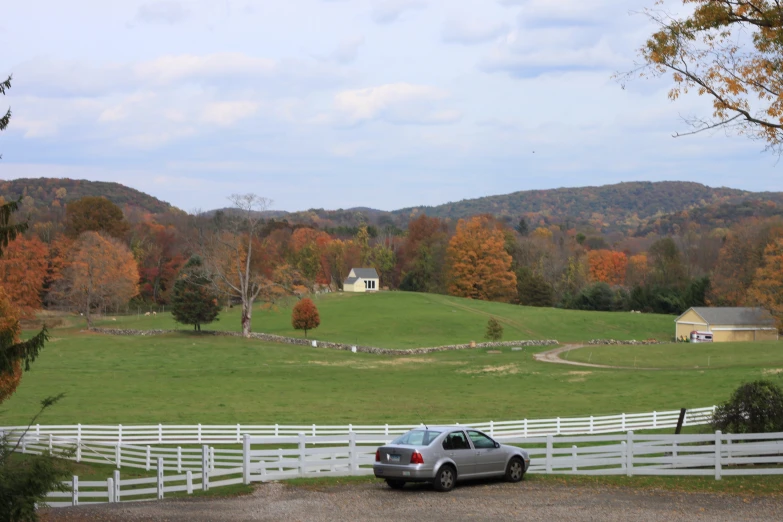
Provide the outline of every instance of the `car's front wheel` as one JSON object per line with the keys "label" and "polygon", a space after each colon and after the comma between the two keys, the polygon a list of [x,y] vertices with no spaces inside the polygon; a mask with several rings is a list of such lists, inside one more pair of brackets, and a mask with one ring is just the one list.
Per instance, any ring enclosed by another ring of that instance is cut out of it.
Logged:
{"label": "car's front wheel", "polygon": [[406,482],[401,480],[397,480],[387,479],[386,481],[389,487],[393,489],[402,489],[404,486]]}
{"label": "car's front wheel", "polygon": [[451,465],[444,465],[439,470],[435,477],[434,484],[434,488],[438,491],[443,492],[447,492],[452,490],[456,482],[456,471]]}
{"label": "car's front wheel", "polygon": [[511,482],[517,482],[521,481],[523,477],[525,472],[525,468],[524,461],[518,457],[513,457],[509,462],[506,470],[505,477],[506,481]]}

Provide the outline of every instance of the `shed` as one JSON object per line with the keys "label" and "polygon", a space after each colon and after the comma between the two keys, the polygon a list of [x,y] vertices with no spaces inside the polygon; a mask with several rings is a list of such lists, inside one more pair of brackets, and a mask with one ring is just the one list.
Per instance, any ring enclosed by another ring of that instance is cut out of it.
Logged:
{"label": "shed", "polygon": [[692,307],[676,319],[676,338],[688,337],[693,330],[712,332],[714,342],[772,340],[778,340],[778,331],[773,317],[768,311],[762,308],[744,307]]}
{"label": "shed", "polygon": [[348,276],[343,283],[343,292],[357,292],[361,293],[366,292],[373,292],[378,290],[380,285],[379,280],[379,276],[377,272],[374,268],[352,268]]}

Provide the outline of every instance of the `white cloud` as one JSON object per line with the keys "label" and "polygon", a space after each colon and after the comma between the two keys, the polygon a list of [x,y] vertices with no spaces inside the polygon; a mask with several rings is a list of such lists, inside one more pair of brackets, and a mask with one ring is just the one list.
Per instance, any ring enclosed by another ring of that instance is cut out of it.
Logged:
{"label": "white cloud", "polygon": [[358,37],[341,41],[337,48],[331,55],[331,59],[342,64],[346,64],[354,62],[357,58],[359,49],[365,42],[363,35]]}
{"label": "white cloud", "polygon": [[421,0],[380,0],[373,6],[373,18],[376,23],[381,24],[390,24],[398,20],[406,12],[411,10],[422,9],[426,7],[426,3]]}
{"label": "white cloud", "polygon": [[277,65],[275,61],[270,59],[253,57],[242,53],[215,53],[204,55],[169,55],[160,57],[154,60],[140,63],[133,68],[138,78],[153,83],[164,84],[197,79],[219,79],[229,77],[253,77],[271,75],[276,69]]}
{"label": "white cloud", "polygon": [[223,127],[229,127],[241,120],[250,117],[255,114],[259,107],[259,103],[248,101],[233,101],[229,102],[218,102],[207,105],[204,109],[201,116],[201,120],[206,123],[211,123]]}
{"label": "white cloud", "polygon": [[454,109],[441,109],[437,107],[438,102],[448,97],[449,93],[445,90],[430,86],[405,83],[395,83],[362,89],[343,91],[337,94],[334,99],[335,108],[339,115],[341,121],[351,125],[374,120],[381,120],[398,124],[446,124],[458,121],[462,115]]}
{"label": "white cloud", "polygon": [[181,22],[187,19],[190,15],[189,10],[183,6],[181,2],[173,0],[161,0],[142,4],[138,9],[134,21],[141,23],[163,23],[173,25]]}
{"label": "white cloud", "polygon": [[474,20],[466,21],[449,20],[444,25],[442,32],[442,38],[444,42],[468,45],[476,44],[486,42],[494,39],[502,35],[510,30],[510,26],[505,23],[493,23],[479,22]]}

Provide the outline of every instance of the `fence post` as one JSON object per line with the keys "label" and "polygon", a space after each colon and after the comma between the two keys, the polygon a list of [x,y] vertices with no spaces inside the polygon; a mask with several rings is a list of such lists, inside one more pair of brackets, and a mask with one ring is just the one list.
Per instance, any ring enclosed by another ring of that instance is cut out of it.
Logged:
{"label": "fence post", "polygon": [[37,424],[36,427],[36,443],[39,443],[40,441],[40,424]]}
{"label": "fence post", "polygon": [[552,473],[552,469],[553,467],[552,463],[553,453],[553,435],[548,433],[546,444],[546,452],[545,469],[547,474]]}
{"label": "fence post", "polygon": [[653,428],[656,429],[657,427],[657,412],[655,411],[653,411]]}
{"label": "fence post", "polygon": [[53,438],[51,433],[49,433],[48,436],[48,450],[50,454],[53,452]]}
{"label": "fence post", "polygon": [[204,445],[202,447],[202,490],[206,492],[209,488],[209,450],[208,446]]}
{"label": "fence post", "polygon": [[524,419],[523,424],[523,436],[526,438],[528,434],[528,424],[527,419]]}
{"label": "fence post", "polygon": [[246,433],[243,438],[243,476],[244,484],[250,484],[250,436]]}
{"label": "fence post", "polygon": [[[77,424],[77,445],[81,444],[81,423]],[[81,457],[80,453],[80,449],[77,449],[77,462],[79,462]]]}
{"label": "fence post", "polygon": [[279,435],[279,425],[277,424],[275,424],[275,437],[278,437]]}
{"label": "fence post", "polygon": [[590,416],[589,433],[592,434],[593,434],[594,430],[594,417],[592,416]]}
{"label": "fence post", "polygon": [[620,469],[624,469],[628,463],[628,446],[624,441],[620,441]]}
{"label": "fence post", "polygon": [[114,470],[113,474],[114,488],[114,502],[121,502],[121,492],[120,485],[121,487],[120,470]]}
{"label": "fence post", "polygon": [[118,426],[118,442],[121,443],[122,441],[122,426],[120,423]]}
{"label": "fence post", "polygon": [[72,506],[79,506],[79,491],[78,476],[72,476]]}
{"label": "fence post", "polygon": [[634,450],[633,437],[633,430],[627,431],[627,446],[626,444],[627,462],[626,468],[627,476],[629,477],[633,476],[633,454]]}
{"label": "fence post", "polygon": [[157,497],[159,500],[164,498],[164,462],[162,457],[158,457],[157,464]]}
{"label": "fence post", "polygon": [[715,480],[721,480],[722,465],[721,461],[722,445],[722,434],[720,430],[715,431]]}
{"label": "fence post", "polygon": [[557,435],[560,435],[561,433],[561,426],[560,417],[557,417],[556,422],[556,429]]}
{"label": "fence post", "polygon": [[182,472],[182,449],[179,445],[177,448],[177,472],[180,473]]}
{"label": "fence post", "polygon": [[108,503],[114,503],[114,493],[113,478],[109,477],[108,479],[107,477],[107,489]]}
{"label": "fence post", "polygon": [[315,436],[316,436],[316,426],[314,423],[312,426],[312,435]]}
{"label": "fence post", "polygon": [[162,424],[159,423],[158,428],[159,443],[162,443],[163,441],[163,433]]}
{"label": "fence post", "polygon": [[146,457],[145,468],[148,472],[150,470],[151,460],[151,449],[149,445],[147,445],[146,448]]}
{"label": "fence post", "polygon": [[192,471],[188,470],[186,473],[186,490],[188,495],[192,494],[193,492],[193,486]]}
{"label": "fence post", "polygon": [[236,431],[237,443],[241,442],[242,438],[241,437],[240,428],[240,424],[238,423],[236,427]]}
{"label": "fence post", "polygon": [[305,473],[305,449],[306,451],[305,434],[303,433],[299,433],[299,470],[300,476],[304,477]]}
{"label": "fence post", "polygon": [[119,442],[115,446],[115,463],[117,468],[121,468],[121,447]]}
{"label": "fence post", "polygon": [[572,449],[572,456],[573,460],[572,467],[572,471],[575,472],[577,471],[577,446],[573,444]]}
{"label": "fence post", "polygon": [[76,461],[77,463],[81,461],[81,451],[82,453],[81,445],[80,441],[77,440],[76,453]]}
{"label": "fence post", "polygon": [[384,433],[386,437],[387,436],[389,435],[389,428],[388,424],[385,424],[385,429]]}
{"label": "fence post", "polygon": [[625,413],[622,413],[621,416],[621,431],[625,431],[626,429],[626,417]]}
{"label": "fence post", "polygon": [[197,426],[197,438],[199,445],[202,441],[201,424],[199,423]]}
{"label": "fence post", "polygon": [[489,429],[491,438],[492,437],[494,437],[494,423],[491,419],[490,421],[490,427]]}
{"label": "fence post", "polygon": [[352,432],[349,437],[350,466],[351,476],[358,470],[358,458],[356,444],[356,434]]}

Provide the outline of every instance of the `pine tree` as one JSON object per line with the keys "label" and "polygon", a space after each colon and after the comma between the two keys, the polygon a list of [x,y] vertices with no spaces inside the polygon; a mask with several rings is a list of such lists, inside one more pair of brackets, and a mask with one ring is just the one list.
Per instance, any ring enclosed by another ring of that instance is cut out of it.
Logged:
{"label": "pine tree", "polygon": [[202,260],[198,257],[192,257],[183,268],[173,287],[171,299],[171,311],[175,321],[181,324],[193,325],[195,331],[201,331],[201,325],[210,323],[218,319],[220,308],[217,295],[214,291],[210,280],[203,271]]}
{"label": "pine tree", "polygon": [[486,329],[485,338],[493,342],[502,340],[503,334],[503,327],[497,319],[493,317],[489,319]]}

